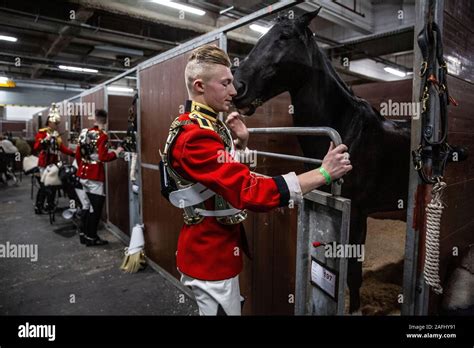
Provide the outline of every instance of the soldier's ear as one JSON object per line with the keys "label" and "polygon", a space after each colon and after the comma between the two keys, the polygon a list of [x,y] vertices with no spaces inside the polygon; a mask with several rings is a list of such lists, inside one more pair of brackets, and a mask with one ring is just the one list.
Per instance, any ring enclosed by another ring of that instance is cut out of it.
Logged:
{"label": "soldier's ear", "polygon": [[194,91],[200,94],[204,93],[204,84],[202,79],[196,79],[195,81],[194,79],[193,85]]}

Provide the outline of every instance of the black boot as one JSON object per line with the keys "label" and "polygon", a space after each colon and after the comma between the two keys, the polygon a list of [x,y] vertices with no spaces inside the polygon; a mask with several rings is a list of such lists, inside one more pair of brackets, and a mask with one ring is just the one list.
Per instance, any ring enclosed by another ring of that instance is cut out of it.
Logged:
{"label": "black boot", "polygon": [[40,186],[38,192],[37,192],[35,208],[35,214],[42,214],[44,209],[44,204],[46,197],[46,189],[43,183],[39,182]]}
{"label": "black boot", "polygon": [[100,237],[92,238],[85,236],[85,244],[87,247],[92,246],[98,246],[107,245],[109,241],[101,239]]}
{"label": "black boot", "polygon": [[81,245],[86,243],[85,235],[86,236],[85,232],[86,230],[87,222],[89,214],[89,210],[88,209],[84,209],[80,212],[79,231],[79,237]]}
{"label": "black boot", "polygon": [[86,231],[86,237],[85,242],[86,246],[95,246],[108,244],[108,241],[104,240],[98,237],[97,231],[100,220],[102,213],[103,205],[105,201],[105,197],[104,196],[87,193],[91,206],[92,204],[93,212],[88,215]]}
{"label": "black boot", "polygon": [[47,186],[45,189],[47,200],[47,204],[46,211],[50,213],[54,213],[56,209],[55,198],[56,200],[56,191],[57,191],[55,187]]}

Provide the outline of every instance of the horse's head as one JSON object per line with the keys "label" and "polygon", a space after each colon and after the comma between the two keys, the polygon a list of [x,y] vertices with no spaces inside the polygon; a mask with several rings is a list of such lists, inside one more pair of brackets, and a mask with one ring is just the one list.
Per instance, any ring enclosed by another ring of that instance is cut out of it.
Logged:
{"label": "horse's head", "polygon": [[237,91],[237,96],[233,98],[234,105],[246,115],[251,115],[260,104],[285,91],[290,91],[292,87],[304,80],[311,68],[312,63],[310,46],[313,40],[312,33],[308,26],[311,21],[318,13],[320,9],[307,13],[295,19],[283,18],[278,19],[277,23],[263,36],[259,40],[246,59],[241,62],[234,75],[234,85]]}

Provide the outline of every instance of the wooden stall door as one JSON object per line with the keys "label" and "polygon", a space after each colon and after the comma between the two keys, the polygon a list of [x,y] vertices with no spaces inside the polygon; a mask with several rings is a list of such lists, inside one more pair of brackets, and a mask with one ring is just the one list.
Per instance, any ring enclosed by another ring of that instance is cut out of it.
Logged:
{"label": "wooden stall door", "polygon": [[[110,223],[117,227],[123,232],[130,236],[129,195],[129,188],[128,163],[123,159],[118,159],[107,164],[107,182],[108,218]],[[128,110],[131,105],[133,100],[133,96],[128,96],[108,95],[108,126],[110,139],[116,139],[109,131],[126,131],[128,126]],[[115,147],[119,145],[113,141],[112,146]]]}

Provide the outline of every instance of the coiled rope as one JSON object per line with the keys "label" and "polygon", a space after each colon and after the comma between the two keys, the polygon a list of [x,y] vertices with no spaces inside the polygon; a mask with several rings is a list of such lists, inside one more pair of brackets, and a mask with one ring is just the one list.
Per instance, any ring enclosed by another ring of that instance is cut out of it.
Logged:
{"label": "coiled rope", "polygon": [[447,184],[438,178],[438,182],[434,184],[432,191],[432,197],[431,202],[426,206],[427,226],[427,231],[425,247],[424,278],[426,283],[430,286],[436,294],[442,294],[443,292],[439,275],[440,240],[440,232],[442,212],[445,206],[442,200],[442,194],[447,185]]}

